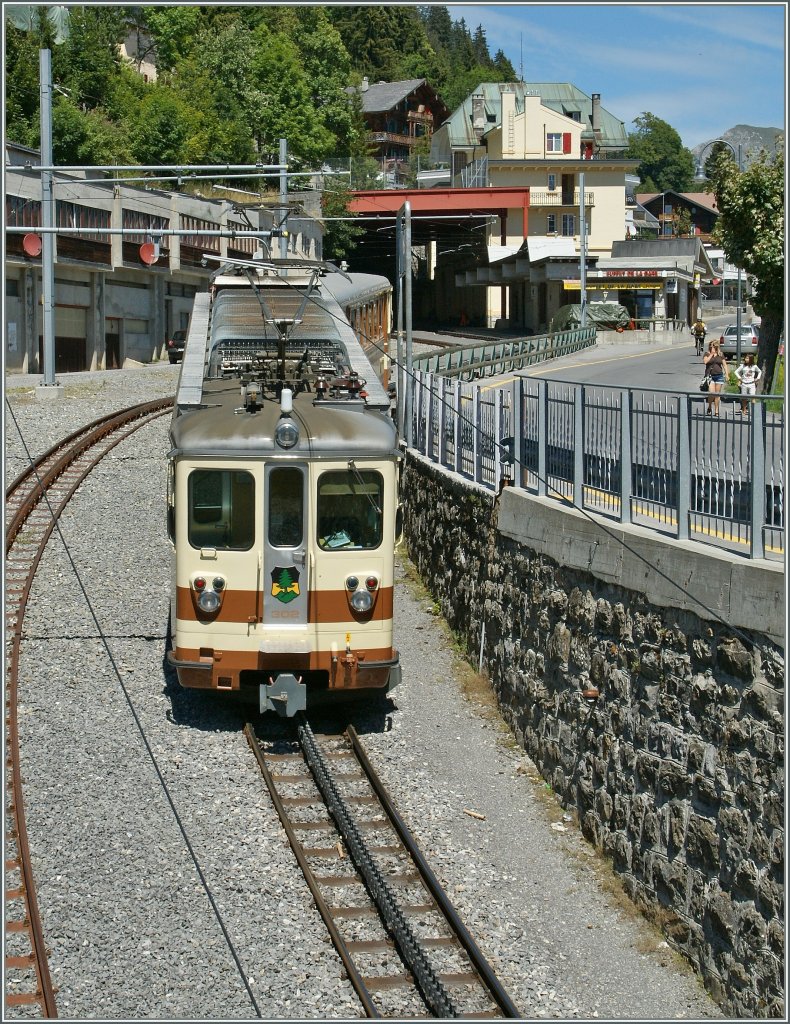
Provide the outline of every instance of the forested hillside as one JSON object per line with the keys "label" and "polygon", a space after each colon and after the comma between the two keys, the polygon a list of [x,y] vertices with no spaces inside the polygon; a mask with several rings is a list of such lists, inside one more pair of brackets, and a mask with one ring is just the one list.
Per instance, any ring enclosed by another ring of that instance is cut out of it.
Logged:
{"label": "forested hillside", "polygon": [[[229,7],[177,6],[108,7],[89,5],[68,8],[68,37],[58,42],[44,7],[35,10],[28,28],[19,28],[6,17],[6,138],[31,147],[39,146],[38,49],[50,47],[55,88],[53,111],[54,162],[65,165],[219,163],[276,162],[280,137],[288,140],[290,161],[295,166],[315,167],[328,158],[365,155],[365,131],[359,107],[344,90],[366,76],[372,81],[425,77],[453,110],[480,81],[515,81],[515,71],[501,51],[491,58],[482,26],[471,32],[463,20],[454,23],[445,7],[365,6],[292,6],[259,4]],[[151,42],[147,58],[157,66],[157,81],[147,82],[120,54],[119,45],[132,29]]]}

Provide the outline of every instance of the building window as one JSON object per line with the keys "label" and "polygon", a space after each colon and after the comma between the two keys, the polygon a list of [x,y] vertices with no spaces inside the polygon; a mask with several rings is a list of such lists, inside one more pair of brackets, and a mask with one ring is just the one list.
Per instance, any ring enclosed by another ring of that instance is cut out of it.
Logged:
{"label": "building window", "polygon": [[150,240],[149,236],[159,231],[165,231],[169,226],[169,221],[165,218],[148,214],[135,209],[123,208],[122,213],[122,226],[125,230],[123,238],[125,242],[142,243]]}
{"label": "building window", "polygon": [[556,174],[552,173],[548,173],[548,182],[547,186],[549,191],[556,191]]}
{"label": "building window", "polygon": [[[197,234],[185,234],[181,236],[181,244],[190,245],[196,248],[203,248],[215,252],[220,252],[220,240],[218,236],[202,235]],[[180,214],[180,229],[187,231],[212,231],[220,229],[220,223]]]}
{"label": "building window", "polygon": [[562,153],[562,133],[547,133],[546,140],[546,152],[553,152]]}
{"label": "building window", "polygon": [[548,214],[547,217],[547,226],[546,228],[547,234],[556,234],[556,216],[553,214]]}
{"label": "building window", "polygon": [[567,237],[571,237],[575,235],[575,216],[572,214],[562,214],[562,236]]}

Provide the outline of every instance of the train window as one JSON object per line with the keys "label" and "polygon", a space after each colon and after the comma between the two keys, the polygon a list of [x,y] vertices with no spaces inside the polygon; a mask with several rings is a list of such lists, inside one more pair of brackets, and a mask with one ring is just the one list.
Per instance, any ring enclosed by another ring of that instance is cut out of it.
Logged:
{"label": "train window", "polygon": [[271,470],[268,479],[268,536],[269,544],[274,547],[296,547],[302,543],[304,529],[303,520],[303,470],[293,467],[279,467]]}
{"label": "train window", "polygon": [[220,549],[247,550],[252,547],[254,536],[254,522],[255,489],[253,475],[245,471],[205,469],[191,472],[188,483],[189,501],[189,542],[194,547],[212,547]]}
{"label": "train window", "polygon": [[377,471],[330,471],[321,475],[318,483],[317,508],[318,544],[324,550],[372,549],[380,545],[382,537],[382,501],[383,479]]}

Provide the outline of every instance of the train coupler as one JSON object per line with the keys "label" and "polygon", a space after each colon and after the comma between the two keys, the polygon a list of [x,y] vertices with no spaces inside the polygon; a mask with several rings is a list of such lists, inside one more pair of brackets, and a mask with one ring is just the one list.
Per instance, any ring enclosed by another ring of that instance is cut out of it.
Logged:
{"label": "train coupler", "polygon": [[299,711],[306,711],[306,697],[307,689],[305,685],[291,673],[282,673],[268,683],[260,685],[260,713],[271,710],[275,711],[282,717],[291,717]]}

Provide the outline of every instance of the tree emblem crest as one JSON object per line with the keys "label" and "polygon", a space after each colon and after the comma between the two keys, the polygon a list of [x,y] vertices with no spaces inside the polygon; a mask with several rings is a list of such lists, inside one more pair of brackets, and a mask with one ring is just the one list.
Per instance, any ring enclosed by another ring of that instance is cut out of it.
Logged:
{"label": "tree emblem crest", "polygon": [[272,580],[271,595],[283,603],[289,603],[300,595],[299,580],[300,572],[293,566],[288,567],[275,567],[271,573]]}

